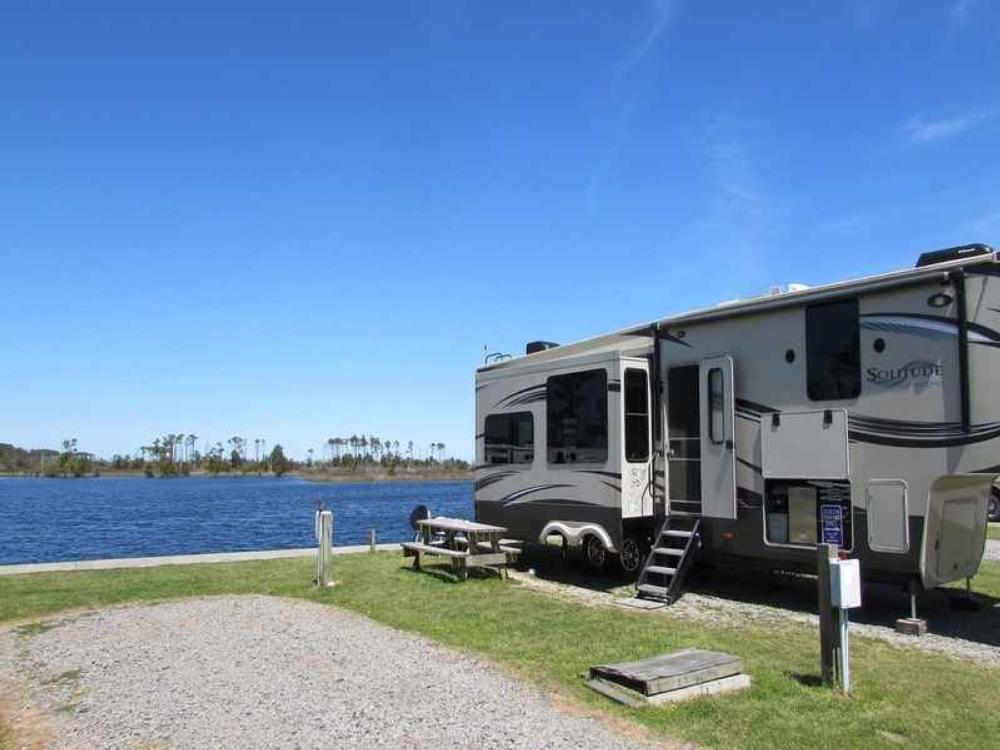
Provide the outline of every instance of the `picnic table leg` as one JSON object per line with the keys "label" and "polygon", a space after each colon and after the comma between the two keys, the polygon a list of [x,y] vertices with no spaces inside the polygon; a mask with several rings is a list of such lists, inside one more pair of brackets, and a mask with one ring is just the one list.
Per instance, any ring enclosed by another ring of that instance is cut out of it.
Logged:
{"label": "picnic table leg", "polygon": [[420,554],[421,554],[419,550],[415,550],[414,553],[413,570],[421,570],[420,563]]}

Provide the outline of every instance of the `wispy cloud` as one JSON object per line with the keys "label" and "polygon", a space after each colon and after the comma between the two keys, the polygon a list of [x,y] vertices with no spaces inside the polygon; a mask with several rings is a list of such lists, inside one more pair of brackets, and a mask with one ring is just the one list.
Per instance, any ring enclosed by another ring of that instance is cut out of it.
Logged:
{"label": "wispy cloud", "polygon": [[996,116],[997,112],[980,110],[965,113],[951,117],[935,119],[926,119],[921,116],[912,117],[903,127],[903,138],[910,143],[923,143],[950,139],[961,135]]}
{"label": "wispy cloud", "polygon": [[672,21],[675,17],[678,3],[674,0],[654,0],[650,5],[647,19],[644,27],[645,31],[640,38],[631,48],[623,63],[623,69],[627,70],[638,66],[655,47]]}
{"label": "wispy cloud", "polygon": [[712,194],[704,212],[696,221],[696,233],[707,240],[702,246],[717,248],[709,252],[719,253],[729,270],[750,288],[766,279],[766,249],[782,224],[780,203],[761,175],[757,148],[750,128],[737,117],[724,115],[708,126],[695,147],[704,158],[707,182]]}
{"label": "wispy cloud", "polygon": [[585,200],[588,211],[596,211],[599,207],[606,174],[614,165],[630,132],[636,111],[644,94],[648,82],[638,69],[662,39],[675,16],[679,0],[652,0],[643,22],[642,33],[630,47],[614,74],[609,111],[614,113],[610,128],[610,136],[597,161],[585,188]]}

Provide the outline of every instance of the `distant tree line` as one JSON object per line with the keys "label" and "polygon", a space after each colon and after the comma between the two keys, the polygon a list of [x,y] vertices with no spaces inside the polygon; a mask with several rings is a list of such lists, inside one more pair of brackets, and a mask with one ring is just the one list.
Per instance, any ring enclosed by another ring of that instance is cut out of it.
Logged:
{"label": "distant tree line", "polygon": [[114,455],[111,465],[115,468],[141,468],[147,476],[166,476],[189,475],[193,470],[217,475],[223,473],[259,474],[270,473],[281,476],[294,468],[294,463],[286,455],[281,444],[275,444],[269,453],[266,449],[268,440],[256,437],[253,441],[254,450],[252,456],[249,449],[250,442],[247,438],[239,436],[230,437],[226,442],[227,450],[221,441],[204,445],[202,451],[197,448],[198,436],[192,433],[169,433],[153,440],[149,445],[141,446],[135,457]]}
{"label": "distant tree line", "polygon": [[[361,435],[353,434],[348,437],[329,437],[323,445],[326,462],[336,465],[343,465],[355,463],[383,463],[393,461],[427,462],[444,461],[445,444],[441,442],[428,443],[426,453],[411,440],[401,445],[400,441],[384,439],[374,435]],[[310,449],[310,462],[314,458]]]}
{"label": "distant tree line", "polygon": [[107,460],[78,449],[76,437],[62,441],[62,451],[43,449],[26,450],[7,443],[0,443],[0,472],[53,476],[93,476],[105,471],[142,473],[151,477],[187,476],[192,473],[225,474],[272,474],[280,476],[297,469],[342,471],[368,467],[384,467],[391,474],[399,467],[468,470],[467,462],[445,456],[446,445],[442,442],[432,442],[418,446],[413,440],[402,442],[365,434],[327,438],[317,459],[314,448],[308,449],[306,460],[300,464],[289,458],[279,443],[268,449],[268,439],[233,436],[224,441],[198,445],[199,437],[193,433],[168,433],[140,446],[134,454],[116,454]]}

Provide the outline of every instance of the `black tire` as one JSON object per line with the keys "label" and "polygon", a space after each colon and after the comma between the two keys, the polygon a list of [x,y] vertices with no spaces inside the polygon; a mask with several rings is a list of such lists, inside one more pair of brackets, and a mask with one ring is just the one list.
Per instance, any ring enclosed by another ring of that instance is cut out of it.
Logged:
{"label": "black tire", "polygon": [[608,553],[604,545],[598,537],[594,535],[588,535],[583,542],[583,554],[586,565],[591,569],[595,571],[603,571],[608,561]]}
{"label": "black tire", "polygon": [[616,556],[617,570],[620,576],[629,580],[635,580],[643,566],[648,552],[644,543],[638,536],[628,535],[623,538],[619,554]]}
{"label": "black tire", "polygon": [[988,502],[988,511],[987,515],[990,522],[1000,522],[1000,488],[993,485]]}

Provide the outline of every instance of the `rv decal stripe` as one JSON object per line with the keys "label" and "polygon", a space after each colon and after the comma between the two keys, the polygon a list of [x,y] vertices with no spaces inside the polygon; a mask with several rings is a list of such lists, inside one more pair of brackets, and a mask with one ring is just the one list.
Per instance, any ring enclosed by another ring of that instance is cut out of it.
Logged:
{"label": "rv decal stripe", "polygon": [[740,464],[744,466],[757,474],[761,474],[762,470],[760,466],[754,464],[749,461],[738,456],[736,456],[736,461]]}
{"label": "rv decal stripe", "polygon": [[[861,327],[870,330],[911,335],[927,338],[939,338],[957,336],[959,327],[955,319],[941,316],[913,313],[885,313],[881,314],[861,314]],[[987,345],[1000,345],[1000,333],[981,324],[968,322],[966,326],[969,342]]]}
{"label": "rv decal stripe", "polygon": [[608,506],[588,501],[563,498],[532,498],[530,499],[517,501],[511,504],[523,505],[542,506],[568,507],[589,508],[601,507],[610,508]]}
{"label": "rv decal stripe", "polygon": [[930,438],[939,437],[958,437],[970,434],[977,434],[1000,429],[1000,422],[994,422],[972,425],[968,431],[964,430],[960,423],[946,422],[939,423],[933,422],[916,422],[849,415],[849,430],[867,433],[881,433],[893,436]]}
{"label": "rv decal stripe", "polygon": [[494,407],[500,406],[503,402],[511,400],[520,395],[535,391],[546,389],[545,383],[540,385],[535,385],[524,388],[509,394],[497,401],[494,405]]}
{"label": "rv decal stripe", "polygon": [[511,406],[526,404],[546,400],[547,396],[546,392],[543,390],[542,392],[529,394],[518,398],[509,402],[506,406],[510,407]]}
{"label": "rv decal stripe", "polygon": [[475,482],[474,487],[477,491],[508,478],[519,474],[519,472],[513,471],[501,471],[481,478]]}
{"label": "rv decal stripe", "polygon": [[851,430],[848,435],[851,441],[892,447],[931,448],[949,447],[972,444],[989,440],[1000,437],[1000,428],[989,431],[946,437],[931,437],[927,438],[913,437],[901,437],[869,433]]}
{"label": "rv decal stripe", "polygon": [[611,478],[620,480],[622,475],[621,472],[614,472],[595,470],[583,470],[573,469],[572,471],[575,473],[584,473],[610,477]]}
{"label": "rv decal stripe", "polygon": [[526,488],[516,491],[505,496],[498,501],[506,506],[525,496],[550,489],[573,487],[574,485],[562,483],[550,483]]}
{"label": "rv decal stripe", "polygon": [[621,492],[621,490],[620,486],[615,485],[609,482],[603,480],[600,482],[610,488],[616,492]]}

